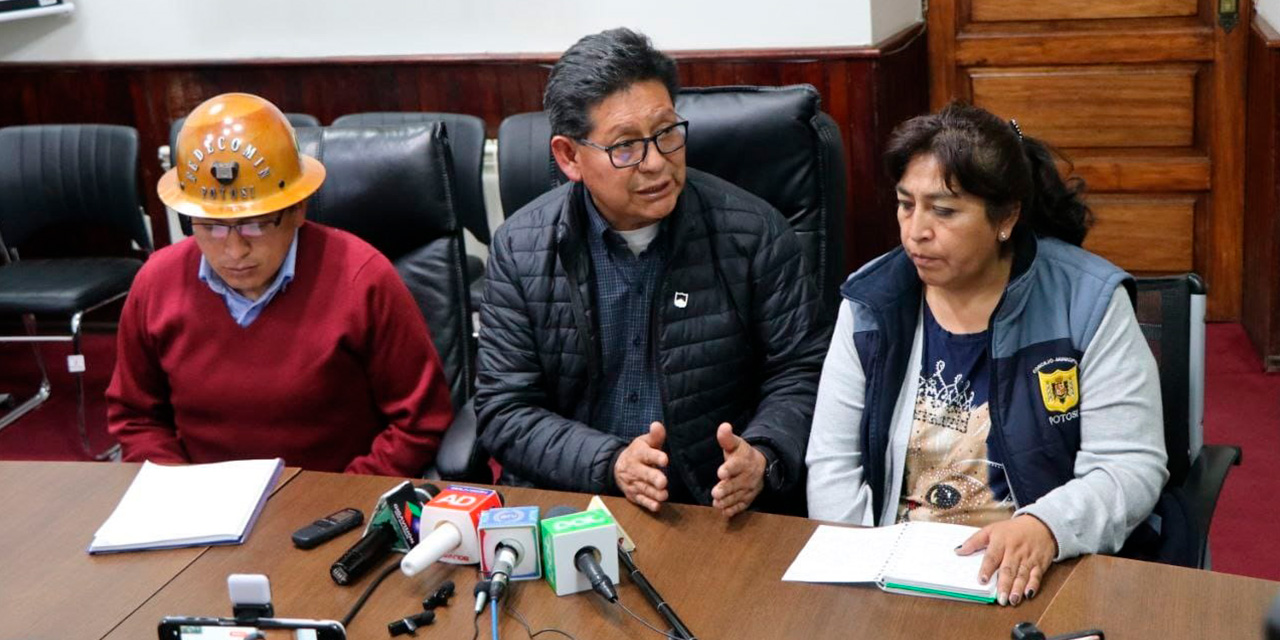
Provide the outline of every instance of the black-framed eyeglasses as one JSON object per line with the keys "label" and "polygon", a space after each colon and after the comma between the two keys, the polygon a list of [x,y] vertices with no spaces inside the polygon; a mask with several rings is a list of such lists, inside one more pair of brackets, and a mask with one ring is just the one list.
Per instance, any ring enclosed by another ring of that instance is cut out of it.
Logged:
{"label": "black-framed eyeglasses", "polygon": [[275,214],[274,218],[263,218],[251,221],[233,224],[202,222],[191,222],[194,231],[215,240],[225,240],[233,230],[245,239],[263,237],[269,229],[280,226],[287,210],[283,210]]}
{"label": "black-framed eyeglasses", "polygon": [[650,141],[664,155],[672,153],[684,147],[687,141],[687,133],[688,121],[682,121],[660,129],[650,137],[625,140],[609,146],[604,146],[585,139],[578,139],[579,143],[607,152],[613,166],[620,169],[638,165],[646,160]]}

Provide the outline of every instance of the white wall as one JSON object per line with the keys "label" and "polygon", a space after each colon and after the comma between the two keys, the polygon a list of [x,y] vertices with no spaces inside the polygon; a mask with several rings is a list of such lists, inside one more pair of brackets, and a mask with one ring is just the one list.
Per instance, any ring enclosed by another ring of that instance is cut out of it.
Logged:
{"label": "white wall", "polygon": [[0,61],[136,61],[499,53],[559,53],[583,35],[622,24],[648,33],[660,48],[674,50],[861,46],[873,44],[920,20],[922,0],[650,0],[644,3],[605,0],[77,0],[73,14],[0,23]]}
{"label": "white wall", "polygon": [[906,0],[870,0],[869,12],[872,24],[872,30],[870,43],[881,43],[910,26],[923,21],[923,5],[922,1]]}
{"label": "white wall", "polygon": [[[1274,28],[1280,29],[1280,0],[1256,0],[1255,5],[1257,13],[1261,16]],[[1245,25],[1247,29],[1249,25]]]}

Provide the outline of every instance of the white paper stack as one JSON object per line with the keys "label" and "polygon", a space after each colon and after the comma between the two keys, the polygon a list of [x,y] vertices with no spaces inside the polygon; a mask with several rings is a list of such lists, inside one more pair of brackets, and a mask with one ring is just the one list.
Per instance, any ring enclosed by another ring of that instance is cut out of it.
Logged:
{"label": "white paper stack", "polygon": [[242,543],[255,522],[283,469],[283,460],[249,460],[197,465],[169,466],[145,463],[112,514],[96,532],[87,552],[92,554],[153,549]]}

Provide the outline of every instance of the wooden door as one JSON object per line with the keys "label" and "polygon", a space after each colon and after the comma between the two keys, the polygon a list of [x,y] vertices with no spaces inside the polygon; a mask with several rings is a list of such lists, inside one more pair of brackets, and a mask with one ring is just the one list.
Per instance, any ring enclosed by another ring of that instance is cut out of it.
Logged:
{"label": "wooden door", "polygon": [[1016,118],[1026,134],[1046,140],[1074,162],[1074,173],[1088,182],[1088,199],[1097,220],[1084,246],[1136,274],[1196,271],[1208,282],[1210,319],[1238,320],[1241,306],[1245,58],[1252,0],[1239,0],[1234,23],[1219,14],[1219,1],[1236,6],[1236,0],[930,0],[928,12],[932,106],[937,109],[953,99],[968,100],[1005,118]]}

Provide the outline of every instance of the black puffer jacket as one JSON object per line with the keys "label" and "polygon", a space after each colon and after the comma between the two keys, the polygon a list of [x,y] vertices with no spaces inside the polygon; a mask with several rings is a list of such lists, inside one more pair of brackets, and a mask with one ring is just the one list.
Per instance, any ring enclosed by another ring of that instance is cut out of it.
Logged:
{"label": "black puffer jacket", "polygon": [[[721,179],[689,169],[685,187],[670,220],[671,245],[653,306],[650,345],[656,346],[671,473],[682,479],[698,502],[709,505],[723,456],[714,437],[718,424],[728,421],[747,442],[767,444],[779,455],[786,474],[785,492],[801,483],[818,379],[830,331],[819,320],[818,300],[797,239],[784,218],[764,201]],[[612,471],[615,458],[629,442],[591,427],[604,375],[595,309],[583,187],[573,182],[548,192],[522,209],[499,229],[491,246],[481,325],[475,404],[485,446],[504,467],[506,481],[527,480],[542,488],[617,494]],[[688,294],[683,307],[676,302],[678,294]]]}

